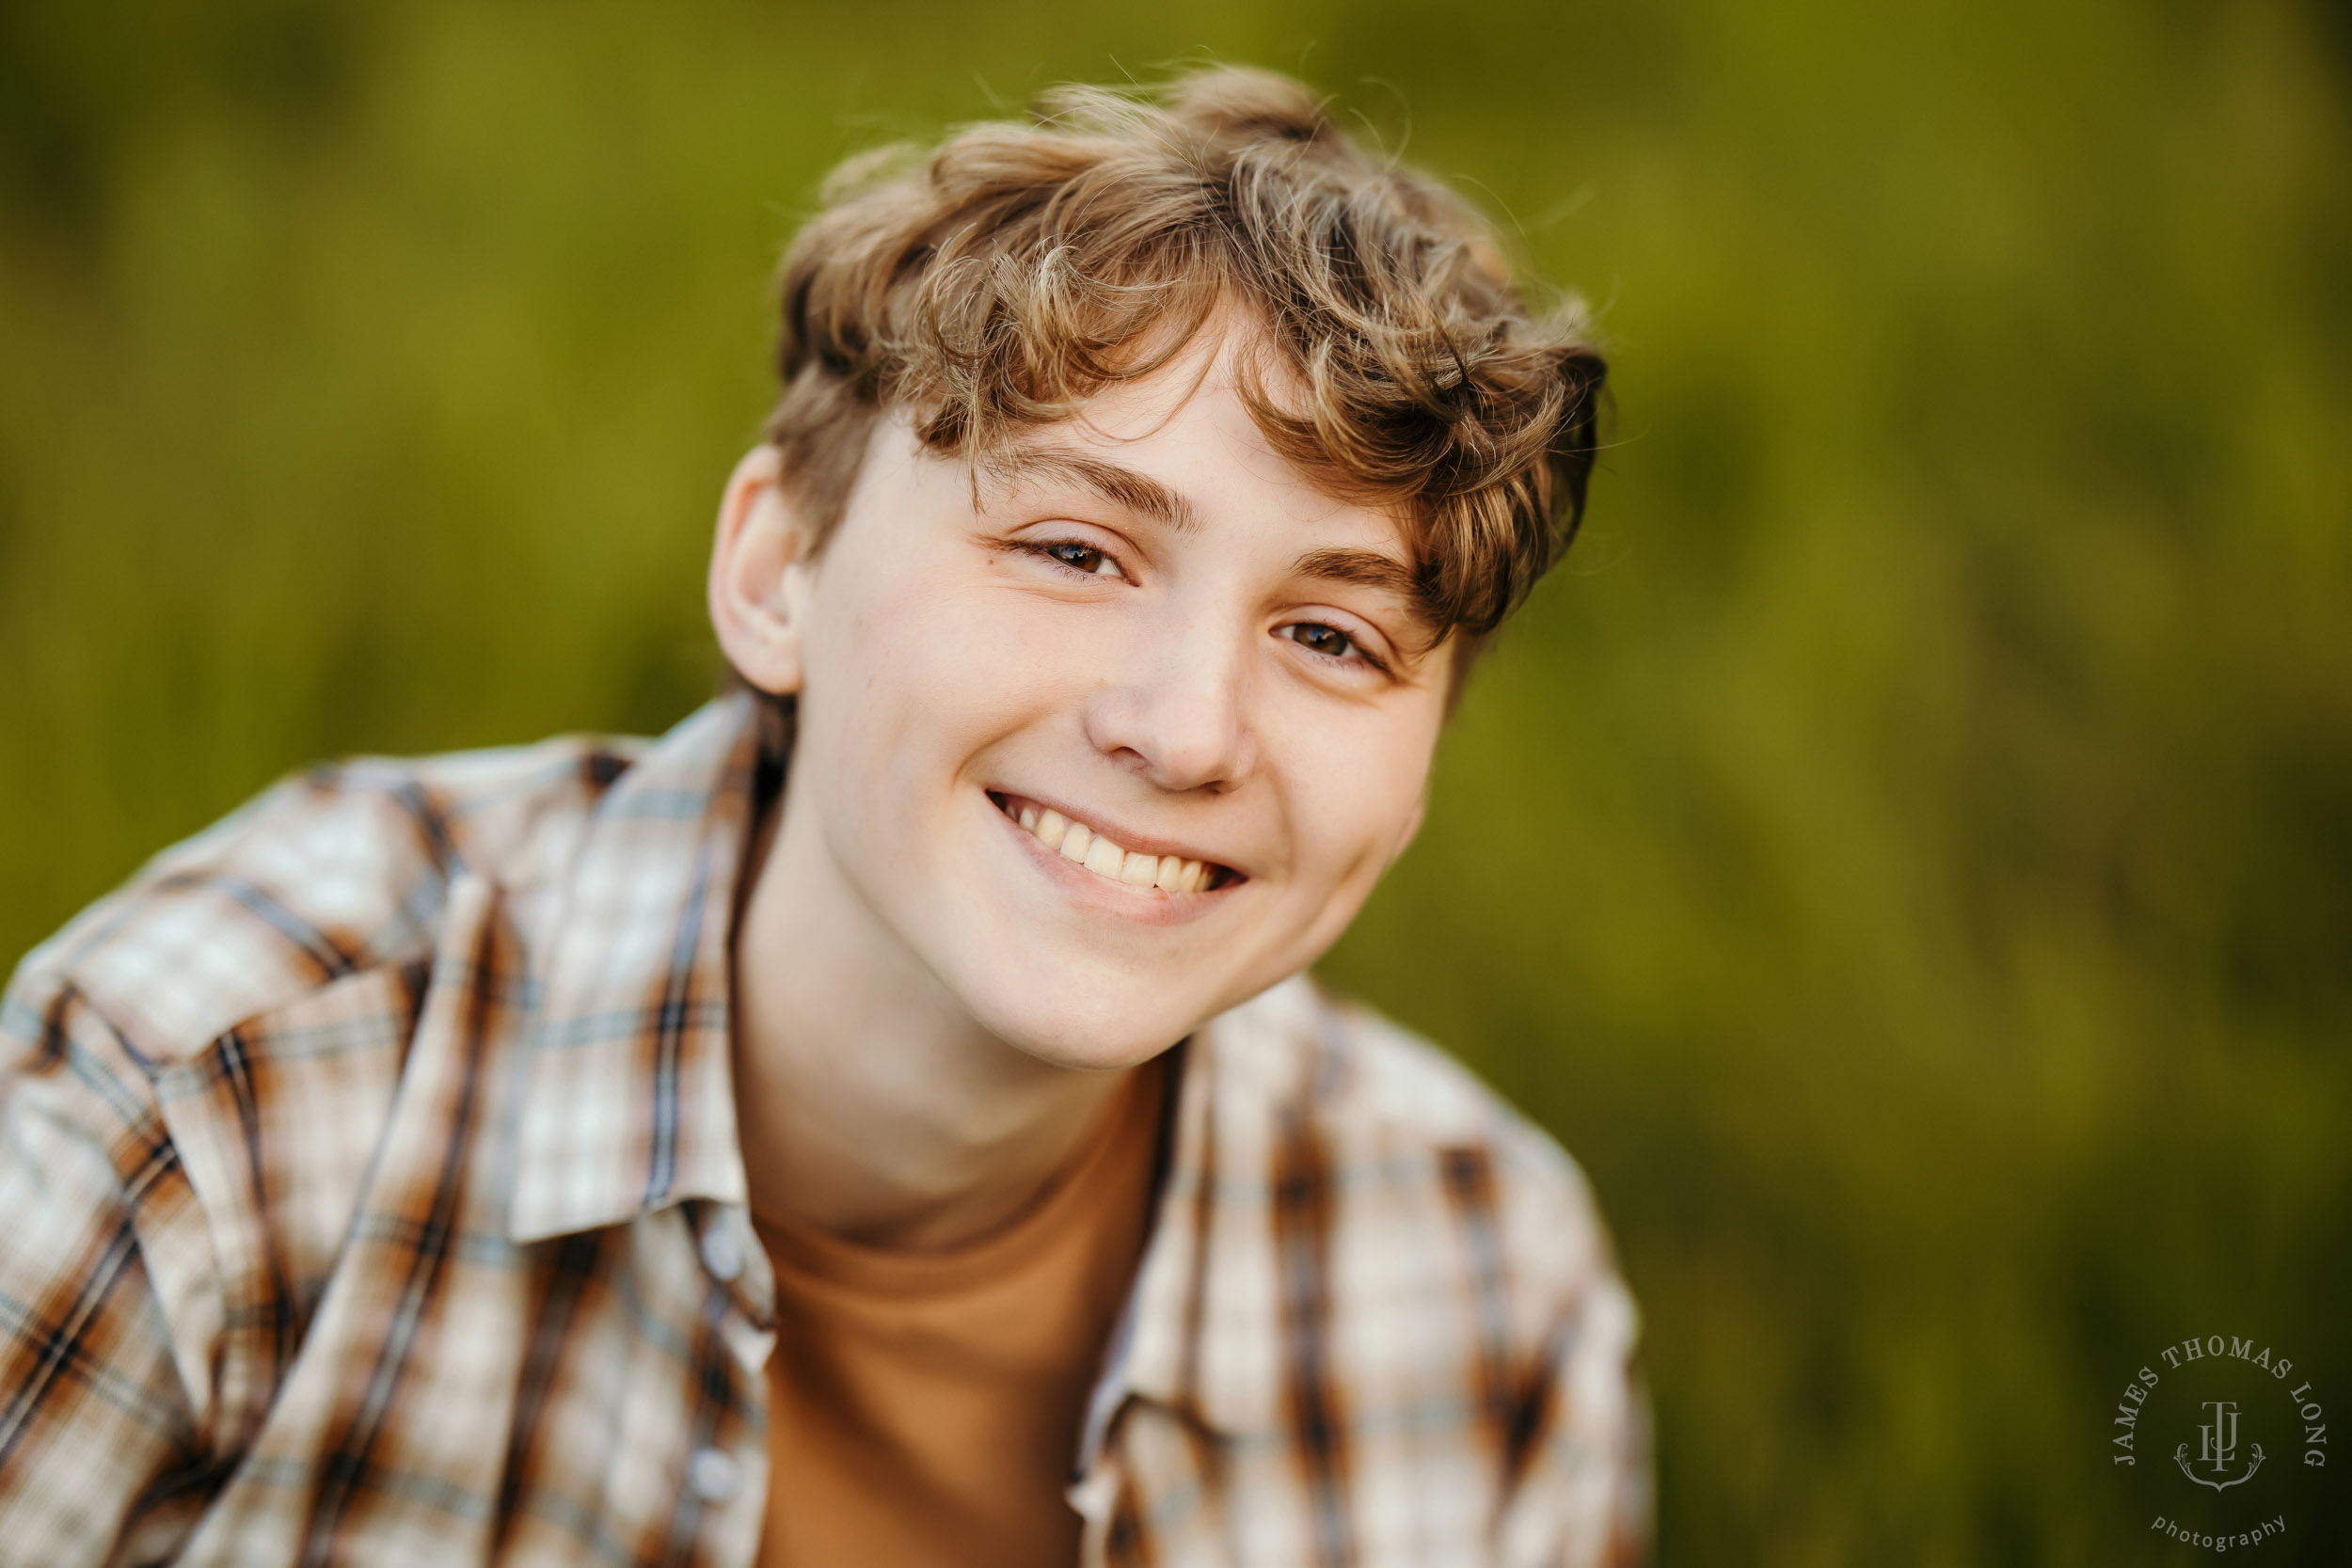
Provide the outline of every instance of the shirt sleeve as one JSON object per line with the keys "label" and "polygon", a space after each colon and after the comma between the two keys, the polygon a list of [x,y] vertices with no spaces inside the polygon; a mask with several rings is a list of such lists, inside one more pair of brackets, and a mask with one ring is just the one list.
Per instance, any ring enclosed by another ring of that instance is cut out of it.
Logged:
{"label": "shirt sleeve", "polygon": [[1613,1273],[1597,1277],[1567,1306],[1549,1338],[1546,1381],[1534,1404],[1536,1429],[1505,1501],[1498,1535],[1498,1560],[1505,1568],[1629,1568],[1649,1561],[1652,1510],[1648,1408],[1634,1353],[1636,1327],[1632,1300]]}
{"label": "shirt sleeve", "polygon": [[140,1060],[65,984],[21,980],[0,1003],[0,1568],[162,1561],[175,1554],[212,1487],[188,1369],[202,1374],[203,1344],[177,1344],[165,1294],[176,1276],[199,1326],[206,1308],[204,1227]]}

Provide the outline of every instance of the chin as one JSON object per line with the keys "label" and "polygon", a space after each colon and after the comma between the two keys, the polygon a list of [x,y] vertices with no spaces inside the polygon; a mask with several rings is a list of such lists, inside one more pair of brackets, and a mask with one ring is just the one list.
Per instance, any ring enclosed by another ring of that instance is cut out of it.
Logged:
{"label": "chin", "polygon": [[1160,998],[1118,997],[1108,1006],[1056,1006],[1035,996],[991,996],[966,999],[976,1019],[992,1034],[1028,1055],[1049,1065],[1077,1070],[1120,1070],[1148,1062],[1191,1033],[1208,1016]]}

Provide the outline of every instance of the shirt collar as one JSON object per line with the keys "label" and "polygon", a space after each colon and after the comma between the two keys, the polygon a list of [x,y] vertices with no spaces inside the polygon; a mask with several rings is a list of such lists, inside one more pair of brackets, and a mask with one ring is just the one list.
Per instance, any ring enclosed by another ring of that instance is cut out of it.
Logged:
{"label": "shirt collar", "polygon": [[[1295,976],[1203,1024],[1188,1040],[1150,1242],[1088,1407],[1074,1461],[1079,1488],[1089,1487],[1123,1406],[1132,1399],[1147,1402],[1207,1436],[1277,1429],[1285,1383],[1266,1374],[1266,1350],[1285,1342],[1281,1282],[1267,1265],[1280,1250],[1270,1224],[1273,1195],[1264,1177],[1282,1144],[1313,1135],[1302,1121],[1315,1093],[1332,1094],[1332,1075],[1345,1058],[1334,1037],[1335,1016],[1305,977]],[[1073,1494],[1083,1513],[1107,1502]]]}
{"label": "shirt collar", "polygon": [[524,1053],[509,1233],[519,1243],[608,1225],[691,1197],[741,1204],[747,1191],[735,1121],[730,1056],[730,951],[737,889],[753,813],[759,744],[751,697],[739,693],[710,704],[666,735],[611,786],[596,808],[572,864],[532,990],[537,999]]}

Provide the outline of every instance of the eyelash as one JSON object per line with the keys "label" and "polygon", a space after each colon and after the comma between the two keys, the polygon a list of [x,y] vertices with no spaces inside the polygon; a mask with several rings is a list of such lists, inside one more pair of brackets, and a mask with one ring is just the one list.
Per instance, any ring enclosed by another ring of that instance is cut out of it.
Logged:
{"label": "eyelash", "polygon": [[[1276,632],[1310,652],[1337,665],[1359,663],[1384,674],[1389,673],[1389,665],[1370,650],[1359,638],[1326,622],[1289,623]],[[1076,577],[1100,578],[1107,576],[1125,577],[1124,570],[1108,551],[1078,539],[1020,541],[1015,547]],[[1345,654],[1330,654],[1310,647],[1296,635],[1300,630],[1328,630],[1350,650]],[[1089,570],[1063,559],[1058,551],[1082,552],[1114,567],[1113,573]]]}

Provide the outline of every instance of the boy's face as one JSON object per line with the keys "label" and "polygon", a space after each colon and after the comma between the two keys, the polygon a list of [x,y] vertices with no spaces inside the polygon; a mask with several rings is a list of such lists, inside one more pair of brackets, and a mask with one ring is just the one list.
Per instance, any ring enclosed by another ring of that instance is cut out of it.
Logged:
{"label": "boy's face", "polygon": [[[883,420],[841,522],[816,563],[784,566],[759,645],[720,609],[722,641],[750,679],[801,693],[782,832],[808,851],[767,862],[817,869],[770,895],[838,903],[823,914],[920,963],[983,1027],[1033,1055],[1070,1067],[1114,1068],[1145,1060],[1213,1016],[1310,964],[1336,939],[1415,830],[1446,699],[1451,644],[1432,650],[1409,593],[1409,554],[1394,518],[1322,495],[1266,445],[1232,388],[1228,356],[1210,340],[1165,372],[1098,397],[1081,419],[1032,433],[1005,471],[984,471],[977,506],[966,467],[923,451],[903,418]],[[739,472],[714,572],[714,603],[729,555],[763,528],[791,532],[789,513],[756,454]]]}

